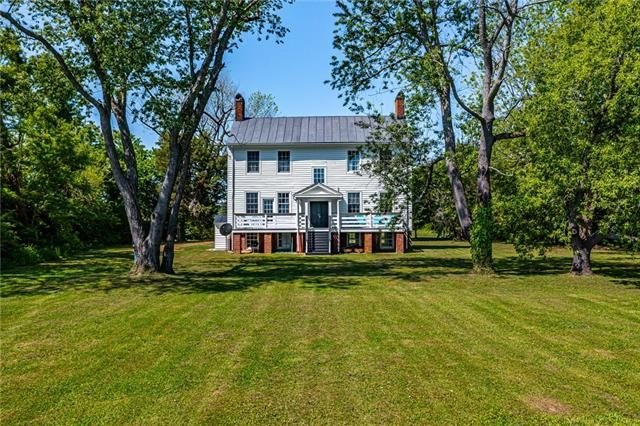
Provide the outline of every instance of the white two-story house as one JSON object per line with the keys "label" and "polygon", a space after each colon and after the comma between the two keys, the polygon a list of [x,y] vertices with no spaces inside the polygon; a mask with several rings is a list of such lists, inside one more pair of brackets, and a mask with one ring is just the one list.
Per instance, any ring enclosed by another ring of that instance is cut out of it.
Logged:
{"label": "white two-story house", "polygon": [[[215,249],[230,250],[237,253],[250,252],[269,253],[279,251],[302,253],[326,253],[393,251],[402,253],[406,250],[411,223],[409,208],[389,207],[393,211],[376,212],[376,201],[385,190],[376,178],[366,173],[361,166],[365,160],[358,148],[367,142],[368,130],[358,123],[369,121],[368,117],[340,116],[253,118],[245,117],[244,99],[238,94],[235,100],[235,120],[228,143],[228,192],[226,221],[233,227],[229,236],[220,235],[220,223],[216,224]],[[396,100],[396,117],[404,118],[404,99],[400,94]]]}

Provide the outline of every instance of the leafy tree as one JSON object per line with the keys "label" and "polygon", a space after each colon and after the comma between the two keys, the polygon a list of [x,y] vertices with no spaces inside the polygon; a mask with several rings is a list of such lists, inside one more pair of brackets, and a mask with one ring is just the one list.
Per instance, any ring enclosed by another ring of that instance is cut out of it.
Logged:
{"label": "leafy tree", "polygon": [[625,245],[637,245],[640,232],[640,158],[640,69],[640,3],[630,0],[613,0],[605,2],[577,1],[559,10],[556,24],[530,40],[526,69],[533,91],[519,120],[525,123],[528,136],[525,143],[514,146],[511,152],[519,153],[512,159],[515,186],[504,202],[505,220],[515,245],[522,253],[562,241],[569,243],[573,251],[572,274],[591,274],[591,250],[597,243],[606,242]]}
{"label": "leafy tree", "polygon": [[[181,203],[181,217],[176,229],[176,240],[213,238],[213,233],[212,221],[215,214],[219,212],[226,198],[226,141],[232,121],[234,108],[234,97],[236,93],[236,88],[228,78],[221,78],[210,100],[192,143],[191,149],[193,153],[189,162],[188,173],[183,193],[184,203]],[[168,144],[166,138],[161,138],[159,148],[155,153],[157,168],[165,169],[168,159]]]}
{"label": "leafy tree", "polygon": [[[430,227],[441,238],[465,239],[460,229],[452,197],[445,164],[441,161],[435,161],[430,172],[431,177],[428,190],[420,201],[422,208],[416,211],[422,215],[422,221]],[[477,150],[475,145],[466,144],[461,140],[456,149],[456,163],[459,167],[461,178],[464,186],[467,199],[471,201],[472,208],[474,204],[474,172],[477,166]]]}
{"label": "leafy tree", "polygon": [[105,197],[104,177],[108,171],[104,169],[105,156],[99,145],[99,136],[96,127],[88,123],[88,118],[77,93],[64,78],[50,54],[28,55],[24,52],[17,36],[11,29],[0,29],[0,101],[2,212],[2,257],[16,262],[27,262],[60,255],[87,245],[117,242],[118,222],[111,219],[119,209]]}
{"label": "leafy tree", "polygon": [[[46,0],[14,1],[0,16],[28,39],[35,42],[33,47],[44,49],[53,55],[65,76],[86,102],[94,107],[100,118],[101,134],[116,184],[123,199],[137,260],[131,272],[158,271],[173,272],[173,254],[165,251],[166,261],[160,266],[160,243],[166,227],[169,241],[174,238],[176,222],[181,199],[180,190],[185,185],[191,142],[223,67],[225,54],[238,46],[242,34],[255,31],[282,37],[285,32],[276,13],[285,0],[255,0],[243,2],[223,0],[209,2],[138,0],[107,2],[84,0],[53,2]],[[166,136],[169,142],[169,159],[148,227],[144,222],[141,210],[138,165],[130,123],[131,112]],[[177,194],[171,206],[172,195],[177,189]],[[114,121],[119,135],[111,128]]]}
{"label": "leafy tree", "polygon": [[250,117],[275,117],[278,113],[278,107],[272,94],[268,93],[264,93],[260,91],[255,91],[249,97],[248,102],[247,115]]}
{"label": "leafy tree", "polygon": [[369,127],[370,132],[366,144],[359,148],[367,159],[363,164],[363,170],[367,173],[376,177],[385,189],[385,193],[373,195],[373,201],[377,211],[388,212],[413,208],[414,227],[420,225],[421,212],[422,201],[430,188],[429,173],[424,171],[433,168],[433,162],[429,158],[428,143],[415,143],[420,136],[415,127],[409,125],[403,120],[392,117],[376,116],[372,124],[359,123],[364,127]]}
{"label": "leafy tree", "polygon": [[[493,222],[490,177],[492,148],[496,141],[522,136],[522,132],[507,128],[506,120],[513,106],[504,101],[514,96],[501,97],[501,92],[512,73],[511,59],[512,49],[524,39],[522,18],[537,1],[504,0],[500,1],[480,0],[476,2],[457,0],[397,2],[392,1],[352,0],[338,2],[337,26],[334,45],[342,51],[344,58],[333,60],[332,85],[345,93],[348,102],[354,102],[357,95],[378,85],[385,89],[392,83],[404,84],[403,90],[409,95],[410,104],[428,111],[434,99],[438,101],[447,168],[453,190],[455,206],[464,236],[471,234],[472,259],[476,270],[489,270],[493,269],[491,248]],[[478,122],[477,201],[473,230],[471,226],[463,182],[455,161],[455,138],[451,100],[452,94],[461,109]],[[476,89],[467,100],[460,94],[461,79],[466,81],[468,89]],[[469,78],[463,79],[468,69],[472,69]],[[415,126],[415,116],[409,118]]]}
{"label": "leafy tree", "polygon": [[[331,86],[340,90],[346,104],[355,110],[363,110],[362,95],[376,86],[386,90],[391,86],[401,86],[408,105],[406,120],[416,133],[431,125],[431,107],[437,102],[444,146],[444,158],[462,234],[468,237],[471,223],[464,187],[455,159],[456,144],[451,103],[451,90],[443,65],[450,50],[455,48],[465,34],[458,34],[454,31],[444,32],[452,37],[446,40],[441,37],[441,31],[452,22],[458,21],[464,12],[454,1],[441,6],[434,3],[426,6],[421,1],[401,2],[390,0],[352,0],[337,2],[336,27],[333,46],[340,50],[342,57],[333,57]],[[444,15],[444,9],[452,13]]]}
{"label": "leafy tree", "polygon": [[480,81],[477,85],[480,91],[472,100],[479,99],[474,105],[460,96],[454,76],[460,73],[460,69],[453,71],[450,62],[444,66],[446,75],[457,103],[468,114],[479,123],[477,190],[477,204],[474,213],[474,223],[471,233],[471,250],[474,270],[493,270],[492,248],[494,223],[491,201],[491,190],[490,175],[493,144],[499,140],[523,136],[521,132],[508,132],[496,133],[496,127],[500,118],[497,109],[500,92],[509,76],[509,67],[516,36],[515,31],[519,28],[516,24],[524,13],[524,9],[531,4],[522,4],[517,0],[492,1],[488,0],[479,0],[477,4],[470,5],[468,18],[462,20],[463,27],[474,29],[467,33],[465,39],[453,54],[461,66],[465,58],[471,57],[478,65],[477,73]]}
{"label": "leafy tree", "polygon": [[229,80],[223,77],[218,85],[205,112],[205,117],[200,126],[198,136],[194,142],[194,160],[191,165],[191,178],[184,197],[187,202],[185,216],[185,230],[189,238],[213,238],[212,218],[217,214],[221,214],[226,201],[227,156],[226,143],[232,121],[235,102],[236,86]]}

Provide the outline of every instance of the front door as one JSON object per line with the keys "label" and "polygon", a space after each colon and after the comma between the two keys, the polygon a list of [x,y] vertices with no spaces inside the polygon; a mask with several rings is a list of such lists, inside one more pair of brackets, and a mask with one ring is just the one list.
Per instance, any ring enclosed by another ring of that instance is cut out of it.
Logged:
{"label": "front door", "polygon": [[314,202],[309,202],[309,211],[310,221],[311,227],[316,228],[329,228],[328,206],[328,202]]}

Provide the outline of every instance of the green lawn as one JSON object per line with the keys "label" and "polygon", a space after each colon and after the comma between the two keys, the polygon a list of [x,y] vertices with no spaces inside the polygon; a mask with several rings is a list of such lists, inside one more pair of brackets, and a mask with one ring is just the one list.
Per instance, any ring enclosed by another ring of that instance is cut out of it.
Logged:
{"label": "green lawn", "polygon": [[622,253],[599,251],[594,254],[595,277],[578,278],[567,275],[570,262],[567,250],[558,251],[542,262],[520,263],[509,245],[495,245],[498,273],[494,276],[472,276],[467,245],[434,240],[418,242],[417,251],[404,255],[387,254],[302,257],[294,255],[232,255],[209,252],[205,243],[179,246],[177,256],[178,277],[131,279],[126,276],[132,257],[128,249],[97,250],[66,261],[3,271],[1,310],[1,423],[245,423],[488,423],[640,423],[640,258]]}

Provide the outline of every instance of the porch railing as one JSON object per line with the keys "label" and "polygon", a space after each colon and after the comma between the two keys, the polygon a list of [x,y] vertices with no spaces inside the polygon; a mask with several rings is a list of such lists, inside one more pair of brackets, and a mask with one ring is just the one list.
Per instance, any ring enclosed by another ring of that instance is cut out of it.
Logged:
{"label": "porch railing", "polygon": [[341,222],[340,227],[345,230],[360,229],[388,229],[392,228],[396,230],[402,230],[405,226],[404,222],[399,214],[387,213],[383,214],[379,213],[364,212],[366,213],[348,213],[342,214],[340,220]]}
{"label": "porch railing", "polygon": [[[405,224],[402,218],[401,214],[387,213],[375,213],[365,212],[363,213],[341,213],[339,219],[337,214],[330,215],[330,228],[333,230],[340,230],[344,231],[368,229],[383,230],[394,230],[399,231],[405,229]],[[302,214],[298,216],[298,224],[296,224],[296,214],[234,214],[234,228],[240,230],[276,230],[280,229],[293,230],[298,229],[305,230],[308,226],[308,217]]]}
{"label": "porch railing", "polygon": [[234,228],[237,229],[257,230],[270,229],[296,229],[296,214],[236,214]]}

